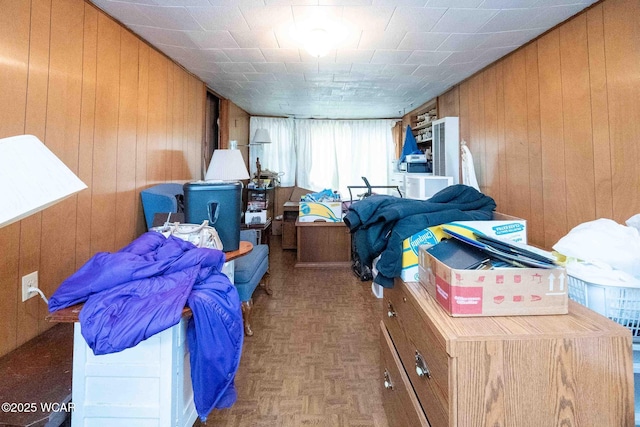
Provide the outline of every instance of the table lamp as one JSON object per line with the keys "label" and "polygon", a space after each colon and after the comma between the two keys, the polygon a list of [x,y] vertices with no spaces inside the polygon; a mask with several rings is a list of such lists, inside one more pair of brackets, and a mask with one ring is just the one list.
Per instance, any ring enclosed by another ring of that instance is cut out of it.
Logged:
{"label": "table lamp", "polygon": [[0,139],[0,198],[2,205],[0,212],[0,227],[3,227],[44,209],[88,187],[70,169],[36,137],[32,135],[22,135]]}
{"label": "table lamp", "polygon": [[240,180],[249,179],[249,175],[241,152],[237,149],[216,149],[213,153],[204,181],[198,181],[184,184],[184,199],[185,219],[187,223],[202,223],[205,219],[216,229],[222,242],[224,251],[233,251],[239,249],[240,231],[240,225],[242,213],[242,190],[243,186]]}

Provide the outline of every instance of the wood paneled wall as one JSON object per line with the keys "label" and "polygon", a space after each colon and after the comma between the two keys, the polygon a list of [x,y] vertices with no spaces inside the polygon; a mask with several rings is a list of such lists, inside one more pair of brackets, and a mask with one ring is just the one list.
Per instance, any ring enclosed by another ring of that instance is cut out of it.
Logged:
{"label": "wood paneled wall", "polygon": [[501,212],[528,219],[529,240],[533,244],[549,248],[573,227],[581,223],[603,217],[622,223],[640,210],[640,2],[636,0],[605,0],[554,29],[512,54],[498,61],[438,98],[438,116],[460,116],[460,138],[466,141],[474,157],[474,165],[481,190],[495,199]]}
{"label": "wood paneled wall", "polygon": [[29,133],[37,136],[73,170],[90,187],[77,195],[22,221],[0,229],[0,355],[5,354],[49,327],[45,321],[46,305],[39,297],[21,302],[21,276],[39,270],[40,289],[49,297],[61,282],[97,252],[117,250],[146,230],[139,194],[141,190],[157,183],[173,181],[182,182],[200,178],[205,94],[204,84],[84,0],[3,0],[0,18],[0,137]]}

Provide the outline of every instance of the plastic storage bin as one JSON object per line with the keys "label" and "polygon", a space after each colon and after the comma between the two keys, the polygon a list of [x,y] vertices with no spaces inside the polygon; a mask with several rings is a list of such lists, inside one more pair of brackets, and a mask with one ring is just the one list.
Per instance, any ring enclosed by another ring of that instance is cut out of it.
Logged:
{"label": "plastic storage bin", "polygon": [[601,314],[631,330],[634,343],[640,343],[640,288],[608,286],[598,284],[585,281],[572,276],[568,276],[568,284],[569,298]]}

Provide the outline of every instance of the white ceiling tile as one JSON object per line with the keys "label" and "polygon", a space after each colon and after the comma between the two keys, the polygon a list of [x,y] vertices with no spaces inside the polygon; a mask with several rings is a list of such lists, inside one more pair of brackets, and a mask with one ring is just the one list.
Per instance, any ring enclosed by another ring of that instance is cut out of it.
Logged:
{"label": "white ceiling tile", "polygon": [[234,62],[266,62],[265,58],[260,49],[256,48],[250,49],[223,49],[224,53]]}
{"label": "white ceiling tile", "polygon": [[[251,63],[229,62],[231,63],[221,63],[220,66],[225,73],[251,73],[255,71]],[[246,78],[241,79],[246,81]]]}
{"label": "white ceiling tile", "polygon": [[487,33],[494,32],[511,31],[526,27],[527,23],[532,20],[533,17],[532,10],[528,9],[512,9],[508,10],[501,10],[477,31]]}
{"label": "white ceiling tile", "polygon": [[471,51],[478,47],[477,46],[488,38],[490,34],[479,34],[450,34],[444,42],[439,46],[438,50],[445,51]]}
{"label": "white ceiling tile", "polygon": [[387,29],[390,31],[416,32],[421,31],[427,32],[432,30],[436,23],[440,20],[447,10],[446,8],[432,8],[398,7],[394,12]]}
{"label": "white ceiling tile", "polygon": [[349,73],[351,69],[352,65],[347,63],[340,64],[338,63],[319,63],[319,73]]}
{"label": "white ceiling tile", "polygon": [[372,63],[368,64],[359,64],[355,63],[352,67],[351,74],[354,75],[364,75],[371,76],[375,75],[380,74],[385,70],[386,64],[376,64]]}
{"label": "white ceiling tile", "polygon": [[226,62],[232,62],[222,49],[200,49],[198,52],[203,59],[213,62],[217,63]]}
{"label": "white ceiling tile", "polygon": [[412,53],[412,51],[386,50],[376,50],[371,60],[371,64],[403,64]]}
{"label": "white ceiling tile", "polygon": [[249,31],[249,27],[238,7],[216,7],[211,6],[207,7],[186,7],[196,22],[205,30],[227,30],[231,28],[238,32]]}
{"label": "white ceiling tile", "polygon": [[367,31],[381,31],[385,30],[390,20],[394,10],[394,8],[390,6],[371,6],[367,7],[355,6],[344,6],[343,19],[362,30]]}
{"label": "white ceiling tile", "polygon": [[404,50],[414,50],[435,51],[448,36],[448,34],[440,33],[414,32],[408,32],[400,43],[397,49]]}
{"label": "white ceiling tile", "polygon": [[[228,72],[219,73],[218,75],[221,80],[228,80],[242,82],[246,81],[246,78],[243,72],[228,71]],[[240,68],[237,66],[242,64],[224,64],[220,66],[223,68],[228,65],[230,69],[236,68]]]}
{"label": "white ceiling tile", "polygon": [[158,44],[174,46],[179,46],[187,48],[194,48],[202,47],[193,42],[188,33],[181,31],[133,25],[129,27],[137,34],[152,44]]}
{"label": "white ceiling tile", "polygon": [[[495,9],[525,9],[534,7],[540,0],[484,0],[480,6],[480,8]],[[550,0],[557,4],[561,3],[564,0]],[[571,1],[575,3],[575,0],[569,0]]]}
{"label": "white ceiling tile", "polygon": [[210,4],[208,0],[143,0],[142,2],[146,3],[150,3],[162,6],[209,6]]}
{"label": "white ceiling tile", "polygon": [[534,38],[541,33],[541,30],[521,30],[517,31],[510,31],[491,34],[476,48],[483,49],[503,47],[512,47],[521,45]]}
{"label": "white ceiling tile", "polygon": [[428,0],[373,0],[372,4],[375,6],[384,6],[405,7],[422,7],[426,5],[427,1]]}
{"label": "white ceiling tile", "polygon": [[468,9],[448,9],[438,22],[432,29],[432,31],[437,32],[466,33],[475,33],[498,12],[495,10]]}
{"label": "white ceiling tile", "polygon": [[475,8],[480,6],[483,2],[483,0],[429,0],[426,5],[428,7],[434,7],[457,8]]}
{"label": "white ceiling tile", "polygon": [[586,5],[582,4],[577,5],[557,6],[540,9],[538,14],[529,22],[526,28],[542,28],[546,29],[551,28],[573,15],[576,14],[585,9]]}
{"label": "white ceiling tile", "polygon": [[358,49],[396,49],[407,32],[393,31],[389,32],[385,31],[363,31],[361,37]]}
{"label": "white ceiling tile", "polygon": [[388,75],[406,76],[411,75],[415,72],[419,65],[413,64],[392,64],[386,65],[382,73]]}
{"label": "white ceiling tile", "polygon": [[291,49],[277,48],[279,49],[262,48],[261,50],[267,62],[300,62],[300,55],[298,49]]}
{"label": "white ceiling tile", "polygon": [[274,75],[278,81],[296,82],[297,81],[299,82],[304,81],[304,74],[302,73],[298,73],[288,72],[290,73],[282,74],[274,74]]}
{"label": "white ceiling tile", "polygon": [[245,76],[248,81],[259,82],[271,82],[276,80],[273,74],[269,73],[245,73]]}
{"label": "white ceiling tile", "polygon": [[143,12],[138,6],[137,4],[133,4],[117,1],[112,1],[100,0],[94,2],[96,5],[106,12],[114,16],[121,16],[120,21],[128,26],[132,25],[153,26],[154,24],[150,17]]}
{"label": "white ceiling tile", "polygon": [[292,8],[289,6],[265,6],[245,7],[241,6],[240,9],[251,30],[272,30],[276,31],[291,26],[293,23],[293,19]]}
{"label": "white ceiling tile", "polygon": [[335,59],[336,63],[369,63],[375,50],[346,49],[338,49],[336,53],[336,57]]}
{"label": "white ceiling tile", "polygon": [[439,51],[435,52],[431,51],[421,51],[415,50],[411,54],[407,59],[405,63],[409,64],[430,65],[437,65],[443,62],[452,52],[445,52]]}
{"label": "white ceiling tile", "polygon": [[184,7],[171,7],[144,5],[138,5],[138,8],[146,15],[150,17],[154,26],[165,29],[184,30],[199,30],[203,28],[198,24]]}
{"label": "white ceiling tile", "polygon": [[262,32],[258,31],[237,32],[232,30],[231,34],[235,40],[240,48],[279,48],[274,32],[270,30]]}
{"label": "white ceiling tile", "polygon": [[286,68],[289,73],[299,73],[303,74],[309,72],[318,72],[318,63],[297,63],[285,63]]}
{"label": "white ceiling tile", "polygon": [[238,44],[228,31],[190,31],[185,33],[193,42],[198,47],[203,49],[237,48]]}
{"label": "white ceiling tile", "polygon": [[454,65],[468,63],[472,62],[479,56],[480,52],[476,51],[471,52],[454,52],[450,54],[447,58],[442,61],[439,65]]}
{"label": "white ceiling tile", "polygon": [[287,71],[286,67],[285,67],[284,63],[278,62],[268,62],[262,63],[258,62],[252,64],[257,73],[286,73]]}
{"label": "white ceiling tile", "polygon": [[319,5],[330,5],[351,6],[371,6],[374,0],[319,0]]}
{"label": "white ceiling tile", "polygon": [[[196,75],[221,96],[226,97],[250,114],[300,116],[330,118],[362,118],[397,117],[431,99],[479,70],[591,4],[595,0],[117,0],[95,0],[94,3]],[[335,44],[326,56],[319,58],[309,56],[302,46],[304,31],[316,26],[320,18],[332,18],[323,24]]]}

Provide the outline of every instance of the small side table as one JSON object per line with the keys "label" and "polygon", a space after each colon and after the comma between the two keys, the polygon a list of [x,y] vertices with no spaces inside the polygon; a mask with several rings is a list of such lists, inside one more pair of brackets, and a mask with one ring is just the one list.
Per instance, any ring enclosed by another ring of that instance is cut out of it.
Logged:
{"label": "small side table", "polygon": [[265,244],[269,245],[270,239],[269,237],[271,232],[271,226],[272,222],[271,218],[268,218],[265,223],[250,224],[246,224],[242,223],[240,227],[241,230],[251,229],[255,229],[257,232],[258,244]]}

